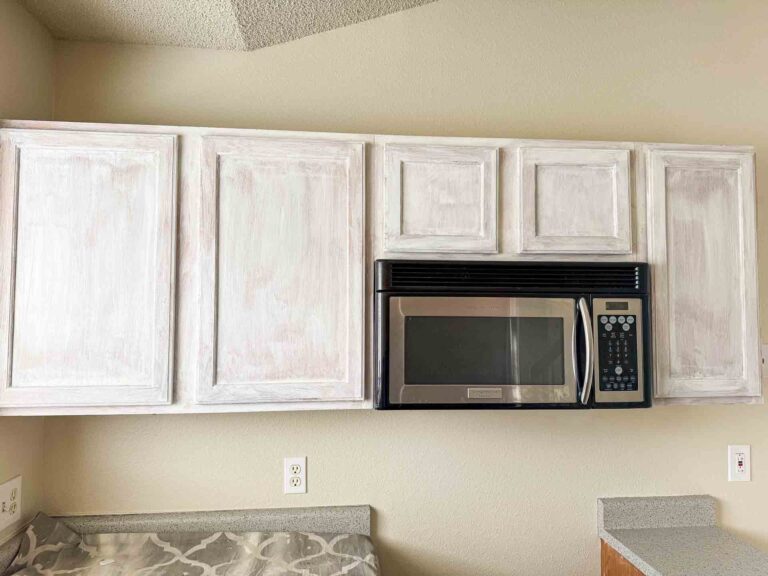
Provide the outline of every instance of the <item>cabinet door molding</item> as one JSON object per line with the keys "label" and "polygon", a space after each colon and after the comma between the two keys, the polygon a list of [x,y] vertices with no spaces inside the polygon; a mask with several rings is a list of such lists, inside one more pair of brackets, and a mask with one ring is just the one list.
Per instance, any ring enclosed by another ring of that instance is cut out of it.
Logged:
{"label": "cabinet door molding", "polygon": [[519,238],[520,253],[561,253],[632,254],[632,203],[629,149],[601,149],[591,148],[522,146],[519,151],[518,166],[518,193],[520,205]]}
{"label": "cabinet door molding", "polygon": [[660,398],[753,398],[761,396],[757,277],[754,166],[753,153],[718,149],[713,151],[651,148],[647,154],[649,182],[649,252],[652,265],[655,332],[656,396]]}
{"label": "cabinet door molding", "polygon": [[364,239],[364,143],[323,140],[286,140],[214,136],[203,138],[201,240],[201,332],[196,402],[207,404],[356,400],[363,399]]}
{"label": "cabinet door molding", "polygon": [[393,252],[474,253],[498,253],[497,224],[498,184],[498,147],[387,144],[384,153],[385,250]]}
{"label": "cabinet door molding", "polygon": [[171,403],[173,373],[176,215],[176,136],[161,134],[129,134],[35,130],[3,130],[0,187],[0,277],[6,280],[0,295],[0,406],[50,406],[157,405]]}

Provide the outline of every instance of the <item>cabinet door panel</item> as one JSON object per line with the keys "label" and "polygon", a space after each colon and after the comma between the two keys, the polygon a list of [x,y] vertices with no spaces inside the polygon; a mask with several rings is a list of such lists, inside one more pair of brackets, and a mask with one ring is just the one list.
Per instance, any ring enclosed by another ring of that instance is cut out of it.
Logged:
{"label": "cabinet door panel", "polygon": [[197,400],[202,403],[218,403],[358,399],[362,397],[363,247],[363,144],[322,141],[279,141],[211,136],[203,143],[202,320],[200,367]]}
{"label": "cabinet door panel", "polygon": [[490,147],[419,145],[401,145],[387,144],[385,150],[385,249],[394,252],[458,252],[497,253],[497,189],[498,149]]}
{"label": "cabinet door panel", "polygon": [[654,268],[654,311],[656,327],[656,366],[657,396],[663,398],[738,396],[759,396],[761,392],[757,303],[753,161],[751,154],[719,152],[693,152],[654,150],[649,153],[649,172],[651,180],[651,255]]}
{"label": "cabinet door panel", "polygon": [[547,148],[523,147],[519,151],[520,249],[522,253],[571,253],[628,254],[632,252],[631,191],[629,172],[630,153],[628,149]]}
{"label": "cabinet door panel", "polygon": [[3,220],[3,277],[12,279],[2,293],[2,355],[0,361],[3,379],[0,404],[7,406],[42,406],[163,404],[171,401],[173,326],[174,235],[176,218],[175,136],[32,131],[10,131],[3,134],[2,216]]}

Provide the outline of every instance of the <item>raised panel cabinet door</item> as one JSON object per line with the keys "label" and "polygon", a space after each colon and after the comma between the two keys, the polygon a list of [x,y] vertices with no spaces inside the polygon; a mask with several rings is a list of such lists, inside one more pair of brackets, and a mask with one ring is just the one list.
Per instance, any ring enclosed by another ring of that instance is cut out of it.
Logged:
{"label": "raised panel cabinet door", "polygon": [[385,250],[393,252],[474,253],[498,253],[497,229],[498,177],[498,148],[489,147],[387,144],[384,152]]}
{"label": "raised panel cabinet door", "polygon": [[176,135],[156,135],[24,130],[7,130],[0,133],[2,144],[0,192],[0,377],[0,406],[51,407],[117,405],[158,405],[172,402],[176,203]]}
{"label": "raised panel cabinet door", "polygon": [[519,151],[518,173],[519,223],[519,244],[521,253],[608,254],[632,254],[632,204],[629,149],[613,149],[538,147],[522,146]]}
{"label": "raised panel cabinet door", "polygon": [[649,180],[649,251],[652,267],[655,334],[656,397],[665,398],[756,397],[761,396],[758,309],[754,172],[754,154],[742,152],[650,149],[647,156]]}
{"label": "raised panel cabinet door", "polygon": [[201,327],[198,381],[196,399],[199,403],[248,403],[363,399],[364,239],[364,143],[336,141],[297,141],[217,136],[204,138],[202,163],[201,276]]}

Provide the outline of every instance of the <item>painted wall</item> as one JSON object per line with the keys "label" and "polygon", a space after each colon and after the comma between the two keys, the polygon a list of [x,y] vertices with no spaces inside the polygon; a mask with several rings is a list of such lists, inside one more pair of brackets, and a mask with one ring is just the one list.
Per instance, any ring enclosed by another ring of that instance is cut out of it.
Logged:
{"label": "painted wall", "polygon": [[[0,118],[37,119],[48,119],[51,115],[53,96],[53,75],[52,71],[54,43],[47,31],[43,28],[14,0],[0,0]],[[43,419],[14,419],[6,418],[0,420],[0,483],[21,474],[23,475],[22,521],[28,520],[42,505],[43,463]],[[0,541],[20,527],[13,526],[0,533]]]}
{"label": "painted wall", "polygon": [[[63,513],[119,512],[369,503],[376,508],[376,536],[387,575],[597,575],[596,497],[614,495],[709,493],[722,500],[722,522],[768,551],[768,407],[764,406],[659,407],[649,411],[417,413],[331,413],[156,417],[59,418],[46,421],[47,509]],[[55,118],[63,120],[181,124],[388,133],[755,144],[759,159],[768,158],[768,34],[768,4],[761,0],[681,2],[676,0],[585,0],[578,2],[547,0],[444,0],[425,7],[253,53],[58,43]],[[755,481],[747,485],[726,482],[726,444],[752,443]],[[281,494],[282,457],[305,454],[309,457],[309,493],[300,497]],[[766,268],[766,197],[761,186],[759,206],[761,265]],[[768,164],[759,160],[758,182],[768,182]]]}

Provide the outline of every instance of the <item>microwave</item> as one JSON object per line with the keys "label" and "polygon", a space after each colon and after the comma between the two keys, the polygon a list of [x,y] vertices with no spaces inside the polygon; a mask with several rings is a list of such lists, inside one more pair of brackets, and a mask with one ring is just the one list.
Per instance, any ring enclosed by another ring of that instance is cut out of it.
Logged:
{"label": "microwave", "polygon": [[514,262],[377,260],[374,272],[375,408],[380,409],[412,409],[639,408],[651,406],[651,337],[648,264],[640,263]]}

